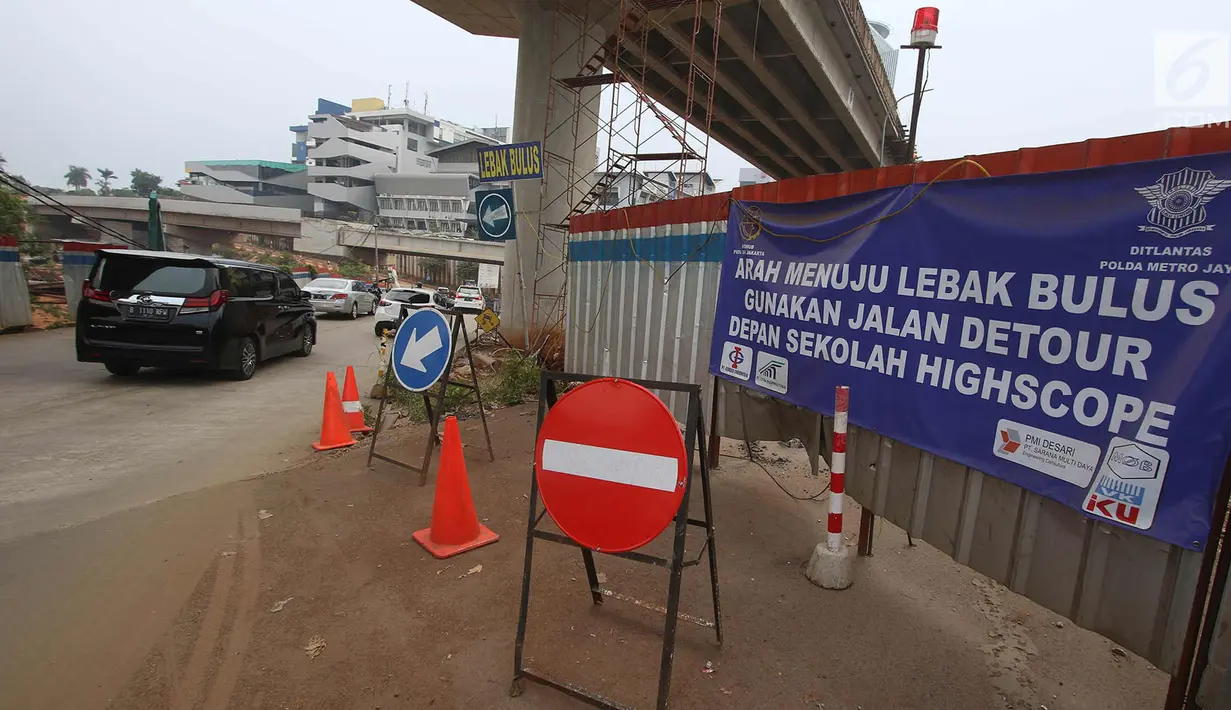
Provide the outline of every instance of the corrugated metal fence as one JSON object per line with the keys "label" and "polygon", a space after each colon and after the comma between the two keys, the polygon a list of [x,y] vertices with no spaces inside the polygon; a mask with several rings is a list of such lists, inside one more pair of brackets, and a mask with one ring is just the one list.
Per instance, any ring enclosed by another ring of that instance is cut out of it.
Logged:
{"label": "corrugated metal fence", "polygon": [[[713,324],[712,304],[716,302],[718,278],[726,230],[725,220],[685,223],[571,234],[569,249],[565,366],[570,371],[625,377],[691,383],[708,382],[706,375]],[[687,398],[664,392],[664,400],[681,423],[686,419]],[[704,411],[708,412],[710,394],[707,387]]]}
{"label": "corrugated metal fence", "polygon": [[[972,469],[855,426],[848,455],[848,491],[856,501],[965,564],[1046,607],[1123,645],[1170,674],[1177,668],[1202,555],[1094,521],[1079,512]],[[954,161],[935,162],[797,179],[735,189],[731,195],[713,195],[574,217],[569,249],[566,366],[569,371],[698,383],[705,387],[707,413],[712,379],[706,374],[729,199],[794,203],[931,180]],[[1231,150],[1231,130],[1224,128],[1183,129],[971,157],[994,175],[1033,173]],[[813,414],[746,395],[730,396],[738,390],[724,384],[718,426],[720,434],[739,439],[747,426],[753,438],[788,437],[818,428]],[[978,178],[978,170],[969,165],[944,179]],[[1215,662],[1225,668],[1231,640],[1224,639],[1228,648],[1216,647]],[[667,400],[677,418],[683,420],[683,402]]]}

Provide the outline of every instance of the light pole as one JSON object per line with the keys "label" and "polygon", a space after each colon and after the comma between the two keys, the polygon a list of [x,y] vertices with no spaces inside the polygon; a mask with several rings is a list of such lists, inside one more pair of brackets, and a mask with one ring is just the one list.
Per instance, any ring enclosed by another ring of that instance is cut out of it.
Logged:
{"label": "light pole", "polygon": [[917,125],[924,91],[924,74],[928,51],[941,48],[937,43],[939,10],[934,7],[923,7],[916,11],[911,33],[911,43],[900,48],[905,49],[916,49],[918,54],[915,82],[914,98],[908,137],[908,160],[915,163],[915,152]]}
{"label": "light pole", "polygon": [[[885,151],[885,142],[887,134],[887,123],[891,114],[887,113],[882,123],[882,135],[880,143],[880,161],[883,166],[885,163],[884,153]],[[901,101],[917,95],[915,93],[911,93],[895,99],[895,110]],[[923,93],[933,90],[931,89],[924,89]]]}

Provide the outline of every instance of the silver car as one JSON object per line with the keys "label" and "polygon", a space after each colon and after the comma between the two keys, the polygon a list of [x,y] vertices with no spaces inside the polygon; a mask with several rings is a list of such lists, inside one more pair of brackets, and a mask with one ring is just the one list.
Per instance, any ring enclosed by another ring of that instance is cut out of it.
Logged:
{"label": "silver car", "polygon": [[376,312],[377,304],[376,296],[370,292],[363,282],[356,280],[332,278],[318,278],[307,284],[302,290],[309,294],[309,300],[316,313],[345,315],[355,320],[360,314],[372,315]]}

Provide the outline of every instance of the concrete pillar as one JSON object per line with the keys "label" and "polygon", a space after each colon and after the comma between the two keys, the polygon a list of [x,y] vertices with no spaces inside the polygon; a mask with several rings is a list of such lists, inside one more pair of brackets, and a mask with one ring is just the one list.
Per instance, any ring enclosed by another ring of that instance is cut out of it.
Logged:
{"label": "concrete pillar", "polygon": [[[513,344],[524,344],[535,314],[534,300],[541,314],[533,330],[553,325],[547,314],[557,314],[564,305],[556,296],[564,290],[565,274],[562,264],[564,231],[543,225],[561,224],[573,205],[579,201],[596,166],[597,116],[600,109],[600,87],[589,87],[578,93],[556,84],[550,118],[547,105],[553,79],[576,76],[619,20],[610,6],[598,3],[591,4],[587,27],[568,14],[555,12],[557,3],[532,0],[514,0],[513,9],[520,22],[513,133],[513,142],[540,141],[548,134],[544,147],[544,184],[532,179],[513,182],[517,216],[517,240],[507,243],[502,281],[507,297],[502,305],[501,332]],[[553,55],[561,57],[549,68]],[[578,97],[584,108],[577,112]],[[538,258],[540,237],[543,254]],[[531,341],[539,334],[529,331]],[[574,132],[574,112],[578,114]]]}
{"label": "concrete pillar", "polygon": [[[106,220],[98,219],[99,223],[131,240],[135,240],[134,233],[134,227],[133,222],[112,220]],[[123,244],[123,242],[111,234],[89,227],[88,230],[92,235],[104,242],[118,244]]]}

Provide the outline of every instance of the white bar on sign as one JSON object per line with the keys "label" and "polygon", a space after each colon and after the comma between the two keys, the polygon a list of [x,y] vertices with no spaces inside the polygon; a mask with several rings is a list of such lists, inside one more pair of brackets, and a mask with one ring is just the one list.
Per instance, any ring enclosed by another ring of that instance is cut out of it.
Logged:
{"label": "white bar on sign", "polygon": [[676,458],[547,439],[544,443],[542,464],[545,469],[555,472],[668,492],[674,491],[677,484],[679,463]]}

